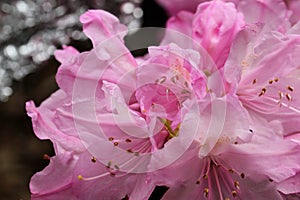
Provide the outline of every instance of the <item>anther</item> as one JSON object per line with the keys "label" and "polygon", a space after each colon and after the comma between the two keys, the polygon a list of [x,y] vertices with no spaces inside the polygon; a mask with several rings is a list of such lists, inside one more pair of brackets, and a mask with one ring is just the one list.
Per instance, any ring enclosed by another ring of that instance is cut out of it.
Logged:
{"label": "anther", "polygon": [[165,82],[166,80],[166,76],[162,76],[160,79],[156,80],[156,84],[161,84]]}
{"label": "anther", "polygon": [[288,86],[287,89],[292,92],[294,91],[294,88],[292,86]]}
{"label": "anther", "polygon": [[174,84],[179,80],[179,76],[177,75],[172,77],[171,76],[171,80]]}
{"label": "anther", "polygon": [[184,85],[187,89],[188,87],[189,89],[189,85],[187,81],[186,82],[185,80]]}
{"label": "anther", "polygon": [[197,179],[196,184],[200,184],[200,180],[198,180]]}
{"label": "anther", "polygon": [[280,90],[278,93],[280,99],[282,99],[284,95],[283,94]]}
{"label": "anther", "polygon": [[272,84],[273,82],[273,80],[271,80],[270,79],[269,84]]}
{"label": "anther", "polygon": [[287,94],[285,95],[288,101],[291,101],[292,99],[291,95],[289,93],[285,93]]}
{"label": "anther", "polygon": [[245,178],[245,174],[243,173],[240,174],[240,175],[243,180]]}
{"label": "anther", "polygon": [[113,144],[114,146],[118,146],[119,143],[118,142],[114,142]]}
{"label": "anther", "polygon": [[131,141],[131,139],[127,138],[125,141],[125,142],[130,143]]}
{"label": "anther", "polygon": [[136,156],[139,156],[139,152],[134,152],[135,157]]}
{"label": "anther", "polygon": [[206,175],[205,173],[203,176],[204,179],[207,179],[208,177],[207,173]]}
{"label": "anther", "polygon": [[255,84],[257,81],[257,79],[254,79],[252,82],[252,84]]}
{"label": "anther", "polygon": [[240,189],[239,185],[240,187],[240,185],[238,181],[236,181],[235,180],[234,185],[236,189]]}
{"label": "anther", "polygon": [[275,78],[274,81],[277,82],[279,81],[279,78]]}
{"label": "anther", "polygon": [[128,149],[127,151],[128,153],[132,153],[134,152],[130,149]]}
{"label": "anther", "polygon": [[225,200],[230,200],[230,198],[226,197]]}
{"label": "anther", "polygon": [[110,171],[110,174],[113,178],[116,174],[112,172],[111,173]]}
{"label": "anther", "polygon": [[253,130],[251,129],[248,130],[252,133],[253,133]]}
{"label": "anther", "polygon": [[83,176],[82,175],[78,175],[77,179],[78,177],[78,180],[83,180]]}
{"label": "anther", "polygon": [[111,168],[111,166],[112,162],[110,161],[109,161],[106,166],[107,168]]}
{"label": "anther", "polygon": [[204,196],[207,197],[208,197],[209,189],[208,188],[204,188]]}
{"label": "anther", "polygon": [[120,169],[118,165],[114,165],[114,167],[117,171],[118,170]]}
{"label": "anther", "polygon": [[266,92],[266,88],[262,88],[262,89],[259,95],[260,96],[264,95]]}
{"label": "anther", "polygon": [[237,191],[233,190],[232,192],[232,196],[235,197],[237,196]]}
{"label": "anther", "polygon": [[234,170],[232,169],[227,170],[231,173],[234,173]]}
{"label": "anther", "polygon": [[115,139],[113,137],[109,137],[108,139],[109,141],[113,141]]}
{"label": "anther", "polygon": [[91,160],[94,164],[96,161],[96,159],[94,156],[92,158],[91,156]]}

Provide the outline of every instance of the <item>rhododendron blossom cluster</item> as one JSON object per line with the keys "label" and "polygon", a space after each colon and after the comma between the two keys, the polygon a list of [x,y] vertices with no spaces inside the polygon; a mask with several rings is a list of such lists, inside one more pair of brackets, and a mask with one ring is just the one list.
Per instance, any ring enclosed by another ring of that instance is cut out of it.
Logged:
{"label": "rhododendron blossom cluster", "polygon": [[114,15],[102,10],[89,10],[80,17],[84,34],[92,40],[93,48],[89,51],[80,53],[74,47],[66,46],[55,52],[55,57],[61,64],[56,76],[59,89],[38,107],[31,101],[26,103],[27,114],[31,117],[35,134],[41,139],[50,139],[54,145],[55,153],[47,167],[33,176],[30,183],[31,199],[122,199],[139,200],[148,199],[158,185],[168,188],[161,199],[228,200],[232,199],[253,200],[287,200],[300,198],[300,43],[299,1],[285,0],[221,0],[203,1],[159,0],[171,16],[166,25],[165,34],[159,46],[150,46],[146,55],[142,57],[134,57],[123,42],[128,30]]}

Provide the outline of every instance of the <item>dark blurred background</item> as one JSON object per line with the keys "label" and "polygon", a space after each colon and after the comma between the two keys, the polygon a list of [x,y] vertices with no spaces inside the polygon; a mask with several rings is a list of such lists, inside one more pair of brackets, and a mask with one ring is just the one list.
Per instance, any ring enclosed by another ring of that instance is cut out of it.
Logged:
{"label": "dark blurred background", "polygon": [[[42,141],[36,138],[33,132],[30,118],[26,115],[25,108],[25,102],[33,99],[37,106],[58,88],[55,79],[55,75],[58,68],[59,64],[52,56],[54,50],[64,44],[72,45],[82,52],[91,48],[91,43],[80,33],[81,27],[78,21],[78,16],[85,10],[92,8],[103,8],[111,11],[119,17],[123,23],[127,24],[130,28],[140,27],[163,27],[167,18],[162,9],[153,0],[136,0],[128,1],[122,0],[85,1],[67,0],[69,1],[40,0],[12,1],[0,1],[0,135],[1,139],[0,152],[0,199],[8,200],[13,199],[30,199],[29,186],[30,177],[35,173],[41,170],[48,165],[48,161],[43,159],[43,154],[54,155],[51,142],[47,141]],[[159,199],[162,190],[158,188],[150,199]],[[26,9],[31,9],[36,4],[40,4],[33,8],[38,9],[26,14]],[[38,21],[32,21],[36,16],[40,16]],[[37,54],[44,51],[48,54]]]}

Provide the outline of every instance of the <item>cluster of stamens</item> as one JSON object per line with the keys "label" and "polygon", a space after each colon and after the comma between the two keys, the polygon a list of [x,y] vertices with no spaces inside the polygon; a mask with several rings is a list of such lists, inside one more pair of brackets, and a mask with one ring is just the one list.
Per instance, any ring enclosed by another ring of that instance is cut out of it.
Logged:
{"label": "cluster of stamens", "polygon": [[[284,98],[285,97],[288,102],[291,102],[292,101],[292,97],[291,93],[294,92],[294,87],[289,85],[286,88],[287,91],[283,92],[284,91],[278,91],[278,94],[279,98],[277,102],[280,106],[281,105]],[[263,87],[258,95],[258,97],[260,97],[266,94],[267,90],[267,86]],[[279,82],[279,78],[275,78],[268,81],[269,86],[270,85],[274,84],[275,83]],[[257,79],[254,79],[252,82],[252,84],[256,84],[257,83]]]}
{"label": "cluster of stamens", "polygon": [[[196,181],[197,186],[202,184],[203,188],[203,197],[211,199],[210,195],[219,195],[219,199],[231,200],[230,199],[231,197],[235,198],[239,197],[240,186],[240,182],[236,179],[245,179],[245,176],[246,177],[244,173],[239,173],[233,169],[228,169],[222,165],[218,164],[213,158],[206,158],[206,165],[204,165],[201,173],[199,178]],[[211,192],[213,185],[211,184],[214,184],[214,189],[215,187],[218,191],[219,192],[215,191]],[[230,193],[232,197],[226,195]],[[230,191],[227,194],[226,191]],[[216,197],[213,198],[216,199]]]}

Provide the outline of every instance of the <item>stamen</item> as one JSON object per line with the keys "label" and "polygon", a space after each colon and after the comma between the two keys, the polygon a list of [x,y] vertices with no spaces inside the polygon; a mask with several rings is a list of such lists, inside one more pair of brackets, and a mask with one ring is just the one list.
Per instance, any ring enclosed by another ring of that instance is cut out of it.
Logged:
{"label": "stamen", "polygon": [[162,76],[162,77],[154,82],[157,84],[161,84],[165,82],[166,80],[166,76]]}
{"label": "stamen", "polygon": [[114,146],[118,146],[120,144],[118,142],[114,142],[113,144]]}
{"label": "stamen", "polygon": [[204,188],[204,197],[208,198],[206,197],[208,197],[209,189],[208,188]]}
{"label": "stamen", "polygon": [[127,138],[125,141],[125,142],[130,143],[131,141],[131,139]]}
{"label": "stamen", "polygon": [[287,89],[292,92],[294,91],[294,88],[292,86],[288,86]]}
{"label": "stamen", "polygon": [[240,189],[239,185],[240,187],[240,185],[238,181],[236,181],[235,180],[234,185],[236,189]]}
{"label": "stamen", "polygon": [[287,94],[285,95],[288,101],[291,101],[292,99],[291,95],[289,93],[285,93]]}
{"label": "stamen", "polygon": [[91,160],[94,164],[96,162],[96,158],[93,156],[91,159]]}
{"label": "stamen", "polygon": [[233,197],[237,197],[237,191],[233,190],[232,193]]}
{"label": "stamen", "polygon": [[109,161],[106,166],[107,168],[111,168],[112,161]]}
{"label": "stamen", "polygon": [[176,75],[172,77],[171,76],[171,80],[174,84],[179,80],[179,76],[177,75]]}
{"label": "stamen", "polygon": [[270,79],[269,84],[272,84],[273,82],[273,80],[271,80]]}
{"label": "stamen", "polygon": [[262,88],[262,89],[259,95],[260,96],[264,95],[266,92],[266,88]]}
{"label": "stamen", "polygon": [[245,178],[245,174],[243,173],[240,174],[240,175],[243,180]]}

